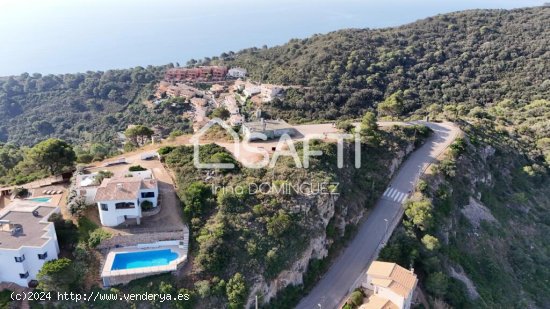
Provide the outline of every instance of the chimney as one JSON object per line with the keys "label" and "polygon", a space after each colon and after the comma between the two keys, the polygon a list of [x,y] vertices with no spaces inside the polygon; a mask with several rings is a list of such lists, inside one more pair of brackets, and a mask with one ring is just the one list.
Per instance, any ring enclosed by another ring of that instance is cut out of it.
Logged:
{"label": "chimney", "polygon": [[123,184],[121,183],[117,183],[116,188],[117,186],[117,190],[122,191],[123,187]]}

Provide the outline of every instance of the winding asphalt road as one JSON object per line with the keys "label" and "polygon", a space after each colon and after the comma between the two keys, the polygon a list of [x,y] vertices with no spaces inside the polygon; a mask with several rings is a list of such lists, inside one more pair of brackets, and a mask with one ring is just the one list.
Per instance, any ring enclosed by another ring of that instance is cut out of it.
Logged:
{"label": "winding asphalt road", "polygon": [[419,177],[425,170],[454,140],[458,135],[460,131],[453,123],[438,123],[414,122],[414,124],[423,124],[431,128],[435,132],[420,148],[413,152],[401,166],[393,178],[383,197],[379,199],[374,208],[360,226],[356,236],[344,251],[335,261],[328,271],[307,296],[303,298],[296,308],[301,309],[311,309],[315,308],[328,309],[336,308],[341,305],[348,293],[360,285],[366,271],[372,260],[376,258],[380,245],[387,240],[402,216],[403,212],[402,202],[404,202],[406,193],[413,189]]}

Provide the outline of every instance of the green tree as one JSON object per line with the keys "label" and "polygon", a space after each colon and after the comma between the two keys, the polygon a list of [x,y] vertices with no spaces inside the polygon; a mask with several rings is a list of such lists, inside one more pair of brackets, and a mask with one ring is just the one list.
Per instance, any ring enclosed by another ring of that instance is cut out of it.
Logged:
{"label": "green tree", "polygon": [[179,290],[178,291],[178,295],[183,295],[181,296],[184,300],[176,302],[175,305],[177,309],[191,309],[194,307],[196,300],[196,295],[193,291],[183,288]]}
{"label": "green tree", "polygon": [[114,176],[113,172],[105,170],[103,170],[98,172],[94,179],[94,184],[96,185],[100,185],[103,181],[106,178],[110,178]]}
{"label": "green tree", "polygon": [[435,237],[431,235],[427,234],[423,236],[421,240],[422,244],[426,247],[426,249],[431,251],[437,249],[439,246],[439,240]]}
{"label": "green tree", "polygon": [[377,137],[378,129],[378,125],[376,121],[376,117],[374,113],[369,111],[370,112],[366,112],[362,118],[361,123],[360,134],[363,140],[367,142],[373,142]]}
{"label": "green tree", "polygon": [[141,125],[137,125],[129,128],[124,133],[126,137],[136,145],[142,145],[146,143],[151,137],[154,133],[151,129],[145,126]]}
{"label": "green tree", "polygon": [[360,306],[363,302],[364,295],[363,294],[360,290],[355,290],[350,296],[348,302],[352,305],[356,307]]}
{"label": "green tree", "polygon": [[438,297],[440,297],[444,296],[447,290],[448,284],[449,286],[449,281],[447,276],[441,272],[435,272],[437,273],[429,274],[426,280],[426,288],[429,292]]}
{"label": "green tree", "polygon": [[286,233],[290,228],[292,224],[292,219],[285,211],[280,209],[277,214],[268,221],[267,226],[268,235],[272,236],[279,237]]}
{"label": "green tree", "polygon": [[213,118],[219,118],[223,120],[225,120],[229,118],[230,117],[230,113],[226,108],[222,107],[218,107],[211,112],[210,117]]}
{"label": "green tree", "polygon": [[111,238],[112,234],[106,231],[101,228],[98,228],[91,233],[90,233],[88,241],[88,246],[92,248],[96,247],[104,240]]}
{"label": "green tree", "polygon": [[432,211],[433,207],[430,200],[425,199],[420,201],[410,201],[406,203],[405,208],[405,214],[410,221],[417,227],[421,230],[424,231],[431,227],[433,219]]}
{"label": "green tree", "polygon": [[67,143],[59,139],[51,138],[39,143],[27,151],[27,159],[37,166],[48,171],[52,175],[58,174],[67,168],[73,167],[76,159],[76,155],[71,146]]}
{"label": "green tree", "polygon": [[45,291],[59,291],[63,292],[71,290],[74,284],[77,280],[77,274],[74,269],[72,261],[66,258],[63,258],[55,260],[47,261],[40,270],[37,276],[39,283],[38,288]]}
{"label": "green tree", "polygon": [[239,273],[237,273],[231,278],[230,278],[226,286],[226,293],[229,303],[229,307],[233,309],[239,308],[243,308],[245,303],[247,294],[247,290],[246,283],[243,276]]}
{"label": "green tree", "polygon": [[379,115],[394,117],[398,116],[402,113],[403,109],[403,91],[399,90],[388,97],[382,102],[378,104],[377,109]]}
{"label": "green tree", "polygon": [[352,133],[354,127],[353,123],[349,120],[344,120],[342,121],[337,121],[336,124],[336,128],[346,133]]}

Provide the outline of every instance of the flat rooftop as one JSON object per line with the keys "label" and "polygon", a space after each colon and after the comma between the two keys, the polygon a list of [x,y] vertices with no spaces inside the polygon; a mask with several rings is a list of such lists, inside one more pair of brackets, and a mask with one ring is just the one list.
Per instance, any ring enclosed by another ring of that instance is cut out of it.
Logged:
{"label": "flat rooftop", "polygon": [[[10,207],[0,213],[0,245],[0,249],[18,249],[24,246],[34,246],[39,247],[44,245],[49,240],[45,235],[47,232],[46,228],[51,224],[47,219],[58,208],[54,206],[46,206],[35,203],[34,208],[26,203],[22,204],[17,203],[16,205]],[[20,226],[22,231],[13,236],[9,229],[15,225]],[[36,215],[32,213],[36,210]]]}
{"label": "flat rooftop", "polygon": [[260,132],[264,131],[264,123],[265,125],[265,131],[284,129],[292,129],[292,126],[287,123],[287,122],[280,120],[264,120],[263,124],[261,121],[249,122],[244,123],[244,127],[245,126],[252,132]]}

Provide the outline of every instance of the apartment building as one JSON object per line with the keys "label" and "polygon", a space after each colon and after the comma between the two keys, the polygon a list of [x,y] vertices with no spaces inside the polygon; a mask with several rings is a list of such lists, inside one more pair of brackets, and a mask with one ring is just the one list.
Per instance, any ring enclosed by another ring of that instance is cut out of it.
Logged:
{"label": "apartment building", "polygon": [[54,223],[47,221],[51,214],[59,212],[59,208],[54,206],[39,203],[31,201],[15,201],[10,204],[7,209],[3,209],[0,213],[0,282],[12,282],[24,287],[27,287],[31,281],[36,280],[38,273],[46,261],[58,259],[59,249]]}

